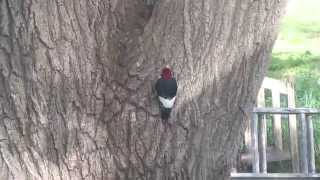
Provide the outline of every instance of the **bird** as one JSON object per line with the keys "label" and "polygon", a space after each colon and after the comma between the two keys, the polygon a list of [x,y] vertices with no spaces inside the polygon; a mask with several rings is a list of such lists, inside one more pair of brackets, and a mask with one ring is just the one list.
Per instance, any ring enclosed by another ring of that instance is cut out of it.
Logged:
{"label": "bird", "polygon": [[155,87],[157,93],[160,106],[161,119],[167,122],[170,117],[170,114],[174,105],[176,99],[177,89],[178,87],[176,79],[173,76],[173,71],[168,67],[166,67],[162,69],[161,77],[157,80]]}

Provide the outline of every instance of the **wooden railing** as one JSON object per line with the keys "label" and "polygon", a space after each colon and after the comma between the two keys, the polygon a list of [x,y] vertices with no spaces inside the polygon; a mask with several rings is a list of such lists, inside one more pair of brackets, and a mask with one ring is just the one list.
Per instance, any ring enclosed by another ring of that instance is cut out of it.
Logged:
{"label": "wooden railing", "polygon": [[[272,136],[273,144],[267,147],[267,161],[269,162],[274,161],[287,160],[291,159],[292,165],[292,169],[294,173],[299,173],[299,158],[298,149],[299,147],[298,142],[297,121],[296,115],[290,115],[284,119],[289,119],[289,126],[288,130],[290,131],[288,138],[290,139],[290,147],[286,147],[287,143],[283,145],[283,138],[282,125],[283,125],[282,121],[284,118],[279,114],[273,114],[267,118],[272,120],[272,134],[267,137]],[[291,83],[285,82],[271,78],[265,77],[262,84],[257,97],[257,107],[289,108],[295,108],[295,92],[293,87]],[[244,140],[245,142],[245,149],[250,149],[251,145],[251,127],[250,125],[251,121],[248,121],[247,127]],[[246,151],[241,156],[241,160],[245,163],[251,162],[252,158],[250,152]],[[260,115],[264,117],[266,115]],[[288,149],[290,149],[290,153]],[[269,155],[272,154],[272,156]]]}
{"label": "wooden railing", "polygon": [[[252,165],[252,173],[231,173],[231,179],[237,180],[240,179],[320,179],[320,174],[316,174],[315,163],[314,144],[313,125],[311,116],[315,114],[320,114],[320,109],[306,108],[255,108],[253,111],[253,116],[251,122],[251,146],[250,151],[252,158],[251,157]],[[294,153],[299,153],[298,166],[298,173],[286,174],[273,174],[267,173],[267,155],[266,150],[267,144],[266,140],[267,134],[267,125],[265,115],[268,114],[294,114],[299,116],[299,131],[298,136],[299,148],[299,152],[290,152],[292,157],[296,155]]]}

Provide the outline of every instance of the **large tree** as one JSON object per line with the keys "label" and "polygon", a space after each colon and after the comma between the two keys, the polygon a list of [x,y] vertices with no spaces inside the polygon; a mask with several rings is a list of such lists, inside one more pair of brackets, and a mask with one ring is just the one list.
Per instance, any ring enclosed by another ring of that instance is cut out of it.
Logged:
{"label": "large tree", "polygon": [[[0,179],[85,179],[128,180],[138,179],[153,180],[211,180],[227,179],[242,138],[246,117],[255,103],[258,88],[265,74],[266,67],[277,32],[279,21],[284,5],[284,0],[160,0],[156,1],[128,0],[0,0]],[[172,67],[179,85],[177,100],[168,125],[161,122],[154,86],[160,71],[166,64]]]}

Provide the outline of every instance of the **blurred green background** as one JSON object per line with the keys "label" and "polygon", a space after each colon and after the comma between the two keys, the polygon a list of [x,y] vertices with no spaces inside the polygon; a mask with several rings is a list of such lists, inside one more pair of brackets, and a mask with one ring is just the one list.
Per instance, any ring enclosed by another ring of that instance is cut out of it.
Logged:
{"label": "blurred green background", "polygon": [[[268,69],[268,76],[273,78],[280,79],[291,82],[294,85],[296,94],[296,107],[309,107],[320,108],[320,0],[289,0],[287,8],[287,13],[283,19],[279,35],[273,50],[272,59]],[[316,158],[317,173],[320,173],[320,118],[318,116],[314,118]],[[280,164],[273,164],[271,167],[272,169],[280,167],[288,167],[280,162]]]}

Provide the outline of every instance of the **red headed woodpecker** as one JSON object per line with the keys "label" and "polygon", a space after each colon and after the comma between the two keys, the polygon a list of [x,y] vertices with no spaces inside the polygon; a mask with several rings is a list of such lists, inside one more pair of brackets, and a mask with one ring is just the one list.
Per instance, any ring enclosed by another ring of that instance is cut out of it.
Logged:
{"label": "red headed woodpecker", "polygon": [[162,71],[161,78],[157,80],[156,85],[156,89],[160,105],[161,117],[164,120],[168,120],[169,117],[175,101],[177,90],[177,82],[175,78],[173,77],[173,73],[171,69],[167,67],[166,67],[162,69]]}

